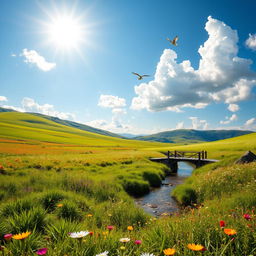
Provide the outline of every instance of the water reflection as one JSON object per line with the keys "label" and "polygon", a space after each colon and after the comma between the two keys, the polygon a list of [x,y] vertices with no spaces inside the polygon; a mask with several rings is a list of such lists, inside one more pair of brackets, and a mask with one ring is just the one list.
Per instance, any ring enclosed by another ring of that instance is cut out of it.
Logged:
{"label": "water reflection", "polygon": [[172,190],[178,185],[183,183],[185,178],[191,175],[192,172],[194,168],[193,166],[187,163],[183,162],[179,162],[178,165],[178,172],[176,176],[168,176],[164,181],[163,179],[163,184],[167,185],[163,185],[159,188],[154,189],[148,194],[140,198],[136,199],[136,203],[139,205],[148,213],[155,216],[159,216],[164,213],[170,213],[177,212],[178,210],[178,206],[174,199],[170,196]]}

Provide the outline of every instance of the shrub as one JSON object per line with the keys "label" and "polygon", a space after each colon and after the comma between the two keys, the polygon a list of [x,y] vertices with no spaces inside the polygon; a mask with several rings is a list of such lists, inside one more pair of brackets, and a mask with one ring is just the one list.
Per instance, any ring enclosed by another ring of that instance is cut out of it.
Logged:
{"label": "shrub", "polygon": [[47,192],[41,199],[41,201],[45,210],[47,210],[47,212],[51,212],[55,210],[57,203],[64,199],[65,198],[63,194],[57,191],[50,191],[52,192]]}
{"label": "shrub", "polygon": [[57,212],[57,216],[60,218],[63,218],[67,220],[74,221],[80,221],[82,218],[82,214],[81,212],[75,203],[66,200],[62,202],[63,206],[58,208]]}
{"label": "shrub", "polygon": [[138,196],[138,197],[143,195],[149,193],[150,189],[149,183],[147,181],[131,179],[124,179],[122,184],[124,188],[127,193],[133,196]]}
{"label": "shrub", "polygon": [[6,217],[14,216],[15,215],[20,214],[25,211],[28,211],[35,206],[34,202],[31,200],[17,200],[16,202],[12,202],[5,204],[1,210],[1,214]]}
{"label": "shrub", "polygon": [[195,191],[190,185],[186,184],[183,184],[177,187],[173,190],[172,195],[181,205],[188,205],[196,202],[197,196]]}
{"label": "shrub", "polygon": [[19,233],[29,231],[33,231],[35,230],[39,232],[44,230],[48,222],[45,210],[40,207],[35,207],[27,211],[24,211],[18,214],[14,214],[14,216],[10,217],[7,221],[10,227],[10,232],[13,233]]}
{"label": "shrub", "polygon": [[160,176],[160,175],[155,172],[149,171],[144,171],[143,174],[143,178],[149,182],[150,186],[155,187],[160,187],[162,182],[162,180]]}

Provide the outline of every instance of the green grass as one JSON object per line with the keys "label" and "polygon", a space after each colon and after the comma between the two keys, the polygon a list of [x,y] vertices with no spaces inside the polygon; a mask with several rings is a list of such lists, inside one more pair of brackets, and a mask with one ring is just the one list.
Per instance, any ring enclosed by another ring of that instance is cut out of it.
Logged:
{"label": "green grass", "polygon": [[[5,247],[1,254],[11,256],[32,256],[40,248],[48,247],[47,255],[56,256],[72,256],[79,255],[94,256],[104,251],[109,251],[109,256],[139,256],[143,253],[152,253],[157,256],[163,256],[163,249],[171,247],[176,249],[176,255],[197,255],[232,256],[236,255],[247,256],[256,254],[256,195],[256,163],[241,165],[233,164],[236,159],[248,149],[255,152],[256,138],[255,133],[223,141],[171,148],[165,144],[132,141],[92,134],[39,118],[31,117],[27,114],[15,113],[11,115],[1,116],[1,138],[0,163],[2,171],[0,175],[0,245]],[[167,170],[166,166],[149,161],[148,157],[161,156],[158,151],[168,150],[207,150],[210,157],[220,159],[218,163],[207,165],[194,171],[192,176],[182,185],[175,189],[176,197],[181,203],[192,204],[179,213],[172,216],[155,219],[136,206],[131,195],[136,196],[146,193],[153,187],[158,187]],[[17,233],[30,231],[31,235],[23,240],[4,241],[3,235],[9,233]],[[82,239],[71,239],[68,233],[86,230],[94,233]],[[193,252],[187,248],[187,243],[200,243],[208,249],[204,252]],[[225,221],[227,228],[235,229],[238,233],[233,237],[227,236],[219,225],[220,220]],[[131,241],[123,246],[118,240],[123,237],[129,237]],[[242,216],[248,213],[252,218],[248,221]],[[114,230],[108,232],[107,225],[114,225]],[[142,245],[135,245],[134,240],[142,240]],[[134,231],[128,231],[126,226],[134,226]]]}

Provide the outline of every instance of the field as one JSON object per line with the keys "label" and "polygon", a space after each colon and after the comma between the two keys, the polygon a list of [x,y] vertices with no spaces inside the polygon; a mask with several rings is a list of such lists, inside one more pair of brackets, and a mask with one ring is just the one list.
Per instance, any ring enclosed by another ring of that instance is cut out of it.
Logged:
{"label": "field", "polygon": [[[59,256],[84,255],[102,255],[117,256],[135,256],[152,254],[156,256],[165,255],[229,255],[256,255],[256,215],[255,211],[256,199],[256,164],[234,165],[234,161],[247,150],[255,151],[256,134],[251,134],[231,139],[216,142],[174,147],[176,145],[127,140],[90,133],[56,123],[43,118],[21,113],[0,113],[0,238],[2,255],[35,255],[40,253],[39,249],[47,248],[47,255]],[[161,152],[174,149],[181,150],[207,150],[210,158],[222,159],[219,163],[206,166],[195,170],[190,178],[174,192],[178,201],[187,206],[183,211],[172,216],[164,216],[158,219],[149,216],[134,204],[133,197],[145,194],[153,187],[158,187],[168,171],[166,166],[148,161],[149,157],[162,156]],[[188,248],[188,244],[194,243],[199,245]],[[71,234],[80,231],[89,231],[82,234]],[[163,251],[171,247],[175,250]],[[22,236],[13,236],[25,232]],[[13,234],[9,240],[7,234]]]}

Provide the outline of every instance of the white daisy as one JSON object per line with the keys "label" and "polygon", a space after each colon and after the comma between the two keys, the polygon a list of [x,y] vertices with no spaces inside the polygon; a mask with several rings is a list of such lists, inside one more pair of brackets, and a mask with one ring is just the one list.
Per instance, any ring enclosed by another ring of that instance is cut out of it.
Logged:
{"label": "white daisy", "polygon": [[107,256],[109,252],[107,251],[105,251],[101,253],[96,255],[97,256]]}
{"label": "white daisy", "polygon": [[121,238],[119,241],[123,243],[126,243],[130,241],[130,239],[128,238]]}
{"label": "white daisy", "polygon": [[72,238],[82,238],[88,235],[90,233],[87,231],[81,231],[79,232],[75,232],[69,233],[69,236]]}

